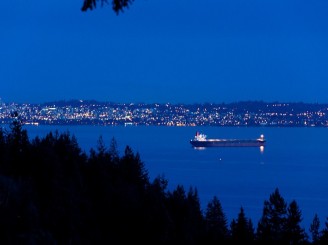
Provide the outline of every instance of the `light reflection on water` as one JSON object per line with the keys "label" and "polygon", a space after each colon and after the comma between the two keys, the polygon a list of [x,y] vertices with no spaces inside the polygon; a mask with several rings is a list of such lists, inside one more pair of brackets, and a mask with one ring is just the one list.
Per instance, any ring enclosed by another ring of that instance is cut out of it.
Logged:
{"label": "light reflection on water", "polygon": [[264,151],[264,146],[260,146],[260,151],[263,155]]}

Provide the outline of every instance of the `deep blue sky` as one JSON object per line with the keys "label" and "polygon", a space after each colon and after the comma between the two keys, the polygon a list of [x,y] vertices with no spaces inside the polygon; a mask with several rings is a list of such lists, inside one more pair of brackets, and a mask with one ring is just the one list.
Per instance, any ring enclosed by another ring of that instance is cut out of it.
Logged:
{"label": "deep blue sky", "polygon": [[135,0],[131,7],[117,16],[112,10],[111,6],[97,7],[94,11],[81,12],[82,0],[61,1],[55,0],[16,0],[1,2],[0,26],[1,30],[0,39],[1,48],[0,61],[0,97],[4,102],[35,103],[58,100],[81,99],[92,99],[117,102],[199,103],[210,102],[216,103],[255,100],[291,102],[328,103],[328,0],[201,0]]}

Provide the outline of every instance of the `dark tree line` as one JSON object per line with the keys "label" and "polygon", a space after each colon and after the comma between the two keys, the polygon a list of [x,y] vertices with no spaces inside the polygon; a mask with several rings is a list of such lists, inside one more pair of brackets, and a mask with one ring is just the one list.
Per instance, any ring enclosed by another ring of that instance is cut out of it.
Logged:
{"label": "dark tree line", "polygon": [[102,137],[99,137],[96,149],[91,148],[89,154],[84,153],[77,143],[76,138],[68,133],[49,132],[45,137],[30,140],[19,119],[15,119],[8,130],[0,129],[0,244],[125,244],[131,241],[144,244],[328,244],[328,222],[325,223],[325,228],[320,231],[320,222],[316,214],[310,227],[311,239],[300,225],[302,219],[300,210],[295,200],[287,204],[277,188],[264,203],[262,216],[256,228],[246,215],[242,206],[236,218],[229,223],[219,200],[215,195],[208,204],[206,210],[201,210],[197,189],[192,187],[187,190],[182,186],[178,186],[172,191],[167,190],[168,181],[161,175],[151,181],[139,154],[127,146],[122,156],[118,153],[116,141],[113,137],[109,147],[105,146]]}

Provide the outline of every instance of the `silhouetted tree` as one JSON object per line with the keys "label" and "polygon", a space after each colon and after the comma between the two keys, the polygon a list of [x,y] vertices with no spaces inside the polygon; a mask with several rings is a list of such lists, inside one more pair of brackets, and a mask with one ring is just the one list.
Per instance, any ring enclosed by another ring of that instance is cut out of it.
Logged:
{"label": "silhouetted tree", "polygon": [[202,214],[200,208],[199,200],[197,190],[191,187],[190,188],[187,195],[183,186],[178,185],[174,191],[168,193],[167,204],[167,209],[172,221],[172,225],[169,232],[170,234],[169,244],[202,244],[203,238],[203,221]]}
{"label": "silhouetted tree", "polygon": [[101,157],[102,156],[104,155],[106,151],[106,147],[102,136],[99,136],[97,143],[97,147],[98,153]]}
{"label": "silhouetted tree", "polygon": [[244,209],[241,207],[236,221],[233,219],[231,223],[231,236],[233,244],[253,244],[255,238],[253,225],[250,219],[247,219],[244,212]]}
{"label": "silhouetted tree", "polygon": [[115,164],[117,164],[119,159],[119,154],[117,142],[115,138],[113,137],[111,140],[109,148],[109,153],[111,157],[112,162]]}
{"label": "silhouetted tree", "polygon": [[310,226],[309,230],[311,234],[312,242],[313,245],[318,244],[320,236],[320,231],[319,233],[320,226],[320,222],[319,218],[317,214],[315,214],[312,222]]}
{"label": "silhouetted tree", "polygon": [[187,239],[188,235],[186,230],[184,229],[187,227],[186,222],[187,218],[186,197],[186,193],[184,187],[180,185],[178,185],[175,190],[171,193],[170,191],[168,194],[168,198],[167,202],[168,210],[170,214],[172,221],[173,221],[170,230],[171,237],[169,242],[171,243],[175,241],[182,244],[186,244]]}
{"label": "silhouetted tree", "polygon": [[[172,227],[172,221],[171,216],[167,208],[167,195],[166,191],[168,185],[168,181],[162,176],[157,176],[150,185],[147,191],[145,210],[146,212],[145,218],[146,224],[145,228],[148,232],[147,236],[148,244],[169,244],[170,238],[170,227]],[[144,242],[147,240],[145,238]]]}
{"label": "silhouetted tree", "polygon": [[286,223],[284,229],[284,234],[285,232],[284,238],[284,242],[287,244],[293,245],[300,244],[305,244],[309,241],[307,241],[307,236],[304,229],[300,227],[301,222],[302,220],[302,216],[301,211],[298,206],[295,200],[293,200],[289,205],[287,211],[287,216]]}
{"label": "silhouetted tree", "polygon": [[204,225],[203,220],[203,216],[201,211],[200,202],[198,194],[197,188],[190,187],[188,192],[187,195],[187,200],[188,216],[189,218],[187,223],[189,227],[188,226],[188,230],[192,238],[193,242],[188,244],[202,244],[202,243],[204,236],[205,229],[203,229]]}
{"label": "silhouetted tree", "polygon": [[28,158],[30,143],[28,137],[27,131],[22,128],[23,122],[21,118],[17,112],[13,112],[12,115],[13,120],[10,126],[10,133],[7,134],[6,139],[7,148],[6,149],[7,152],[5,161],[3,167],[4,167],[3,171],[12,176],[19,178],[27,174],[28,170],[28,161],[27,163]]}
{"label": "silhouetted tree", "polygon": [[325,226],[321,232],[320,234],[319,243],[320,245],[324,245],[328,244],[328,216],[326,219]]}
{"label": "silhouetted tree", "polygon": [[256,234],[258,243],[263,244],[281,244],[283,240],[284,230],[286,222],[287,214],[287,204],[284,199],[280,194],[277,187],[274,192],[270,195],[269,200],[264,200],[264,206],[262,216],[258,224],[257,230]]}
{"label": "silhouetted tree", "polygon": [[221,203],[215,195],[212,200],[208,203],[207,208],[205,213],[206,231],[207,236],[206,240],[207,240],[206,244],[224,244],[228,241],[229,235],[228,224],[227,219],[222,207]]}
{"label": "silhouetted tree", "polygon": [[123,157],[121,159],[120,164],[120,168],[122,172],[122,174],[125,174],[126,181],[136,184],[140,185],[140,188],[143,189],[149,184],[149,177],[148,172],[145,167],[143,162],[141,161],[139,153],[134,154],[133,151],[130,146],[126,146]]}
{"label": "silhouetted tree", "polygon": [[82,175],[80,167],[84,164],[85,156],[82,154],[75,137],[70,135],[69,132],[59,134],[57,130],[56,132],[47,134],[45,138],[40,140],[35,140],[32,145],[33,151],[33,157],[29,165],[33,167],[32,177],[33,193],[39,210],[41,210],[40,221],[45,231],[50,231],[51,237],[59,243],[67,244],[71,240],[73,243],[78,241],[81,215],[80,211],[77,205],[82,198],[81,193],[81,187]]}
{"label": "silhouetted tree", "polygon": [[[111,2],[113,11],[117,14],[119,14],[120,11],[124,11],[124,9],[129,7],[129,5],[131,5],[134,0],[112,0]],[[83,11],[87,11],[89,9],[91,10],[95,8],[96,7],[98,2],[102,3],[101,4],[101,6],[108,3],[108,0],[84,0],[83,5],[81,10]]]}

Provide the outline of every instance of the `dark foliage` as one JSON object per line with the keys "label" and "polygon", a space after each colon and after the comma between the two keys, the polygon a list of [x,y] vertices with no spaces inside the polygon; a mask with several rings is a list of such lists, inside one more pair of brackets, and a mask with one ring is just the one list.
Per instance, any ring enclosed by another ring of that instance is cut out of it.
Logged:
{"label": "dark foliage", "polygon": [[327,217],[325,222],[325,226],[323,230],[321,231],[321,235],[319,236],[318,241],[320,245],[324,245],[328,244],[328,217]]}
{"label": "dark foliage", "polygon": [[264,203],[263,213],[258,225],[257,232],[257,238],[260,243],[267,244],[278,244],[282,241],[284,228],[284,224],[286,223],[287,215],[287,204],[283,198],[280,194],[277,188],[270,196],[269,200],[266,200]]}
{"label": "dark foliage", "polygon": [[293,200],[288,206],[284,199],[281,195],[277,187],[274,192],[271,194],[269,199],[264,202],[263,214],[258,224],[256,236],[258,244],[283,244],[308,244],[308,238],[303,228],[299,227],[302,220],[301,212],[295,200]]}
{"label": "dark foliage", "polygon": [[301,211],[298,206],[298,205],[294,199],[289,205],[287,211],[287,216],[286,223],[284,229],[284,240],[286,244],[304,244],[306,243],[308,239],[304,229],[302,228],[301,228],[300,224],[302,220],[302,216]]}
{"label": "dark foliage", "polygon": [[[119,12],[123,12],[125,8],[128,8],[130,4],[131,5],[134,0],[112,0],[112,7],[113,11],[117,14],[119,14]],[[107,0],[84,0],[83,5],[81,9],[83,11],[92,10],[96,7],[98,2],[100,1],[101,5],[105,4],[109,4]]]}
{"label": "dark foliage", "polygon": [[206,243],[209,244],[223,244],[227,243],[229,235],[228,226],[228,222],[226,216],[223,211],[223,209],[221,203],[218,198],[214,196],[211,202],[208,203],[207,208],[205,214],[205,220],[207,237]]}
{"label": "dark foliage", "polygon": [[318,244],[320,235],[319,229],[320,227],[320,222],[319,218],[317,214],[315,214],[309,230],[311,234],[312,242],[314,244]]}
{"label": "dark foliage", "polygon": [[[123,156],[119,156],[115,139],[112,140],[108,149],[100,136],[96,149],[90,149],[89,156],[81,150],[75,137],[68,133],[49,132],[44,138],[37,137],[30,142],[19,118],[16,114],[8,132],[0,128],[0,244],[127,244],[133,239],[134,243],[151,244],[309,244],[306,234],[300,226],[301,212],[294,200],[288,206],[277,189],[264,204],[263,215],[255,234],[251,220],[247,219],[242,207],[237,219],[232,221],[229,229],[227,220],[219,199],[214,197],[203,214],[200,205],[197,189],[190,187],[187,193],[181,185],[171,191],[167,191],[168,182],[162,175],[151,181],[138,153],[134,153],[130,147],[126,146]],[[313,244],[327,244],[328,225],[319,233],[319,221],[317,217],[311,227]]]}
{"label": "dark foliage", "polygon": [[231,238],[233,242],[233,244],[253,244],[255,240],[254,230],[252,222],[250,219],[247,219],[243,209],[241,206],[240,211],[240,212],[236,221],[232,219],[231,226]]}

